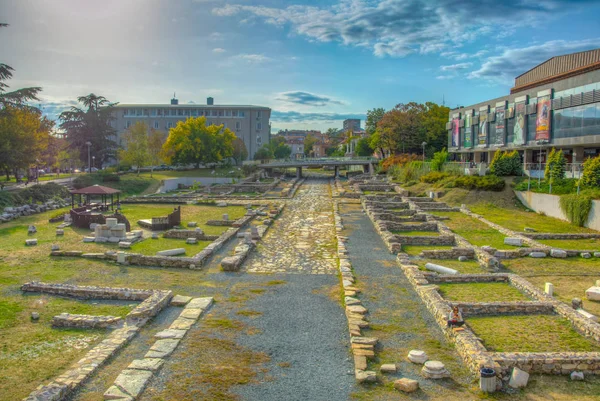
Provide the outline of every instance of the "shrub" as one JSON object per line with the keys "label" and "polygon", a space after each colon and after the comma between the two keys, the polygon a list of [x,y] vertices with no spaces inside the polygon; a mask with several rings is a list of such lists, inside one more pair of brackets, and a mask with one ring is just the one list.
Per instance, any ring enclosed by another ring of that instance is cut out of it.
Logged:
{"label": "shrub", "polygon": [[246,177],[258,171],[258,166],[257,166],[253,164],[246,164],[242,166],[242,171]]}
{"label": "shrub", "polygon": [[419,160],[419,156],[412,154],[402,154],[398,155],[391,156],[381,161],[380,164],[383,170],[387,172],[392,166],[404,166],[410,162]]}
{"label": "shrub", "polygon": [[490,172],[497,176],[507,176],[522,175],[522,168],[521,159],[519,153],[515,150],[511,152],[497,151],[494,156],[490,164]]}
{"label": "shrub", "polygon": [[94,179],[95,178],[90,175],[86,174],[87,175],[81,175],[74,179],[72,183],[72,184],[75,189],[79,189],[94,185],[95,181]]}
{"label": "shrub", "polygon": [[120,180],[120,176],[114,173],[102,172],[103,173],[98,173],[99,177],[101,178],[102,182],[119,182]]}
{"label": "shrub", "polygon": [[592,198],[585,195],[580,195],[573,194],[561,196],[559,201],[561,209],[572,224],[582,227],[587,220],[590,211],[592,206]]}
{"label": "shrub", "polygon": [[450,174],[445,172],[444,172],[433,171],[420,177],[420,181],[427,183],[434,183],[439,181],[448,177],[450,177]]}
{"label": "shrub", "polygon": [[584,162],[583,167],[583,171],[581,179],[581,185],[587,187],[600,187],[600,156],[593,158],[589,158]]}
{"label": "shrub", "polygon": [[560,181],[564,179],[565,175],[566,167],[566,160],[562,151],[563,150],[557,150],[553,148],[549,154],[548,157],[545,169],[545,174],[544,178],[551,183],[555,183]]}
{"label": "shrub", "polygon": [[400,177],[401,182],[417,181],[423,173],[423,163],[420,161],[413,161],[400,168]]}
{"label": "shrub", "polygon": [[505,183],[503,179],[494,175],[489,175],[487,176],[465,176],[459,177],[454,181],[453,185],[456,187],[472,190],[499,191],[503,190],[505,186]]}
{"label": "shrub", "polygon": [[442,171],[442,169],[447,160],[448,154],[445,147],[444,149],[443,147],[442,151],[434,153],[434,155],[431,162],[431,170],[434,171],[438,172]]}

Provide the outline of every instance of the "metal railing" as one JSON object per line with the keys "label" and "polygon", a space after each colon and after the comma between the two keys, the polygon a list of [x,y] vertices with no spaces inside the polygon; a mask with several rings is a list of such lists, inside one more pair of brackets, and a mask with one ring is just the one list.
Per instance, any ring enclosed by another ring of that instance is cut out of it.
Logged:
{"label": "metal railing", "polygon": [[316,158],[287,159],[278,159],[266,161],[262,164],[306,164],[304,165],[315,164],[353,162],[368,162],[375,163],[379,162],[379,159],[372,157],[320,157]]}
{"label": "metal railing", "polygon": [[[546,163],[525,163],[524,168],[525,174],[531,177],[538,178],[544,178],[544,174],[546,166]],[[583,169],[583,163],[567,163],[565,170],[565,178],[573,178],[580,179],[582,175]]]}

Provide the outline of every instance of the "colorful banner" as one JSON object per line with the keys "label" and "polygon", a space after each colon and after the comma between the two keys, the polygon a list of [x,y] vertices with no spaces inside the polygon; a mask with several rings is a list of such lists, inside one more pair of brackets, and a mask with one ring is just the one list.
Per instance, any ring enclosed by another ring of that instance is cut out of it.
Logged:
{"label": "colorful banner", "polygon": [[537,110],[536,127],[536,131],[535,140],[538,141],[542,140],[549,141],[550,139],[550,123],[551,101],[549,96],[546,96],[538,98]]}
{"label": "colorful banner", "polygon": [[466,148],[470,148],[473,146],[472,141],[472,116],[471,112],[470,112],[465,115],[465,120],[464,141],[464,147]]}
{"label": "colorful banner", "polygon": [[490,144],[500,146],[505,144],[505,130],[506,126],[505,115],[506,112],[505,107],[496,107],[496,115],[495,128],[490,134],[491,138],[490,139]]}
{"label": "colorful banner", "polygon": [[487,112],[480,112],[479,119],[479,125],[478,142],[478,146],[486,146],[487,144],[488,128],[488,117]]}
{"label": "colorful banner", "polygon": [[452,121],[452,147],[459,147],[459,135],[460,129],[459,125],[460,119],[456,118],[455,117]]}
{"label": "colorful banner", "polygon": [[526,122],[526,103],[517,103],[515,106],[515,122],[513,130],[513,145],[524,145],[526,142],[527,127]]}

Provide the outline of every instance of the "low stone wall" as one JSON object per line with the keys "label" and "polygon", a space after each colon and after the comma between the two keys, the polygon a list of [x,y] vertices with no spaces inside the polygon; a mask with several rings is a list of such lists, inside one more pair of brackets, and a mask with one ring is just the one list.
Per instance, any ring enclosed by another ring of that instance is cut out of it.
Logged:
{"label": "low stone wall", "polygon": [[208,220],[206,223],[206,225],[213,226],[233,226],[234,222],[233,220]]}
{"label": "low stone wall", "polygon": [[[46,211],[59,209],[65,207],[70,206],[70,201],[64,200],[50,200],[41,205],[35,204],[11,207],[5,207],[0,215],[0,223],[7,222],[18,218],[22,216],[27,216],[35,214],[42,213]],[[61,216],[60,220],[55,221],[62,221],[63,219]],[[67,210],[64,214],[68,214]]]}
{"label": "low stone wall", "polygon": [[421,257],[431,259],[457,259],[462,256],[466,257],[470,259],[475,259],[475,252],[473,248],[462,248],[456,247],[449,250],[423,250],[420,254]]}
{"label": "low stone wall", "polygon": [[527,232],[523,233],[519,233],[524,237],[535,239],[540,239],[544,240],[549,239],[596,239],[600,238],[600,234],[584,233],[534,233]]}
{"label": "low stone wall", "polygon": [[458,306],[462,313],[463,317],[487,315],[511,315],[534,314],[554,314],[554,306],[550,303],[543,303],[535,301],[520,301],[518,302],[501,302],[479,303],[449,302],[451,307]]}
{"label": "low stone wall", "polygon": [[398,223],[394,221],[387,221],[383,220],[380,224],[384,224],[388,230],[393,231],[425,231],[438,232],[438,227],[437,222],[409,223]]}
{"label": "low stone wall", "polygon": [[52,324],[53,327],[66,328],[97,328],[102,329],[109,328],[113,328],[123,320],[119,317],[111,316],[100,316],[76,314],[63,313],[53,317]]}
{"label": "low stone wall", "polygon": [[443,245],[447,246],[450,245],[455,245],[455,239],[453,235],[426,236],[404,236],[393,234],[389,241],[399,243],[403,245],[426,245],[424,246]]}
{"label": "low stone wall", "polygon": [[507,380],[513,368],[516,367],[530,373],[535,373],[559,375],[567,375],[574,371],[580,371],[587,375],[593,374],[600,375],[600,352],[559,352],[537,353],[524,353],[491,353],[492,358],[497,366],[500,367],[503,378]]}
{"label": "low stone wall", "polygon": [[201,231],[191,230],[186,230],[174,229],[166,231],[163,235],[164,238],[173,238],[180,239],[195,238],[200,241],[215,241],[220,237],[217,235],[208,235]]}
{"label": "low stone wall", "polygon": [[155,292],[152,290],[148,290],[125,288],[104,287],[90,286],[81,286],[66,284],[58,284],[38,282],[28,282],[21,286],[21,290],[25,292],[37,292],[54,295],[68,297],[72,297],[80,299],[99,299],[116,300],[143,301]]}
{"label": "low stone wall", "polygon": [[396,202],[376,201],[365,201],[365,204],[373,208],[392,209],[409,209],[409,204],[405,202]]}
{"label": "low stone wall", "polygon": [[[378,213],[374,212],[373,215],[375,220],[379,220],[388,221],[399,223],[420,222],[424,222],[427,220],[425,214],[417,214],[412,211],[410,211],[414,213],[405,217],[401,216],[403,215],[398,215],[397,212],[384,212]],[[437,231],[437,224],[436,229]]]}
{"label": "low stone wall", "polygon": [[432,272],[424,272],[425,277],[429,283],[481,283],[502,282],[509,283],[509,274],[495,273],[467,274],[454,274],[456,275],[439,274]]}

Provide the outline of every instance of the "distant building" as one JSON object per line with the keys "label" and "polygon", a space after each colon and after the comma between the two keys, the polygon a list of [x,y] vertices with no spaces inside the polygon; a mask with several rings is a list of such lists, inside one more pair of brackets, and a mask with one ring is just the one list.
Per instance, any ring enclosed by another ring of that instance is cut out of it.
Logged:
{"label": "distant building", "polygon": [[361,120],[359,119],[347,119],[343,121],[343,131],[345,132],[350,130],[354,132],[355,131],[361,131]]}
{"label": "distant building", "polygon": [[291,151],[290,158],[293,159],[299,159],[304,157],[304,143],[303,139],[287,139],[286,141],[286,145],[290,147]]}
{"label": "distant building", "polygon": [[561,149],[569,163],[581,163],[586,158],[600,155],[600,48],[551,58],[515,78],[515,84],[508,95],[464,107],[460,107],[450,111],[447,125],[448,135],[448,149],[459,160],[490,163],[496,151],[515,150],[521,155],[526,171],[543,169],[550,148]]}
{"label": "distant building", "polygon": [[115,108],[113,126],[117,131],[117,143],[121,146],[121,135],[131,126],[140,121],[144,122],[151,128],[168,133],[169,129],[175,127],[178,121],[183,121],[191,117],[206,117],[208,125],[222,125],[234,132],[236,136],[244,141],[248,151],[249,159],[253,159],[255,153],[262,145],[270,141],[270,119],[271,109],[267,107],[247,105],[215,105],[213,97],[208,97],[206,105],[192,104],[179,104],[176,98],[171,99],[170,104],[118,104]]}

